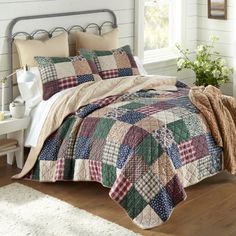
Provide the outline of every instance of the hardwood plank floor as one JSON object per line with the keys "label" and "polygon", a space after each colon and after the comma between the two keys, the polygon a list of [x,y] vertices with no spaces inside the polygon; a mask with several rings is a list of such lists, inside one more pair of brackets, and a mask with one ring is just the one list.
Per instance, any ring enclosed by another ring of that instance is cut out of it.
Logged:
{"label": "hardwood plank floor", "polygon": [[[186,201],[177,206],[168,222],[159,227],[149,230],[143,230],[134,225],[123,210],[115,203],[110,199],[108,194],[109,190],[98,183],[86,182],[71,182],[47,183],[43,183],[21,180],[17,182],[31,187],[35,189],[65,201],[73,205],[106,219],[116,223],[141,234],[149,236],[153,235],[162,236],[236,236],[236,176],[223,172],[215,176],[207,179],[193,186],[186,189],[188,197]],[[5,158],[0,158],[0,187],[15,182],[10,179],[12,175],[20,171],[14,166],[10,166],[6,164]]]}

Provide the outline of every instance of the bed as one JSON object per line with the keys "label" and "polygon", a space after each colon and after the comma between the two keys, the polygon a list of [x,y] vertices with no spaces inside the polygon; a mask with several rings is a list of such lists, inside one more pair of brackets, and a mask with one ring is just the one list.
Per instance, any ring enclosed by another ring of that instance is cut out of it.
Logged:
{"label": "bed", "polygon": [[[109,188],[109,196],[123,208],[136,225],[144,229],[155,227],[168,220],[175,206],[187,197],[184,188],[197,183],[205,178],[215,175],[223,169],[222,148],[217,145],[211,133],[209,125],[201,112],[191,102],[189,96],[189,87],[170,76],[149,76],[138,73],[138,66],[126,47],[115,52],[119,56],[127,54],[132,66],[130,70],[119,70],[119,77],[114,76],[110,79],[93,80],[64,90],[54,94],[34,107],[31,112],[32,120],[31,126],[27,132],[26,145],[32,147],[29,156],[23,169],[15,178],[22,178],[44,182],[67,181],[96,181]],[[41,64],[49,63],[53,64],[52,60],[39,58]],[[113,28],[117,27],[115,14],[109,10],[113,18]],[[12,38],[12,30],[16,21],[11,24],[9,37]],[[84,12],[82,14],[95,14],[97,10]],[[50,17],[56,15],[44,15],[35,18]],[[134,74],[127,76],[122,75],[127,71]],[[63,17],[72,13],[62,13]],[[10,64],[12,69],[12,58],[9,58]],[[123,63],[125,59],[119,59],[119,63]],[[87,55],[91,56],[91,52],[86,51]],[[103,77],[108,73],[101,73]]]}

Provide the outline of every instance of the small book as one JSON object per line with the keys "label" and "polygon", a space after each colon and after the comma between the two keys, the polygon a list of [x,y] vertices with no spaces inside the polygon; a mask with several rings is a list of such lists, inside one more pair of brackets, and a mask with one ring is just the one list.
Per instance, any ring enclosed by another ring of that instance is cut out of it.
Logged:
{"label": "small book", "polygon": [[5,152],[5,149],[10,148],[10,149],[16,147],[18,143],[17,140],[13,139],[1,139],[0,142],[0,152],[4,150]]}
{"label": "small book", "polygon": [[12,149],[14,149],[18,146],[17,145],[13,145],[5,148],[1,148],[0,150],[0,154],[1,153],[8,151]]}

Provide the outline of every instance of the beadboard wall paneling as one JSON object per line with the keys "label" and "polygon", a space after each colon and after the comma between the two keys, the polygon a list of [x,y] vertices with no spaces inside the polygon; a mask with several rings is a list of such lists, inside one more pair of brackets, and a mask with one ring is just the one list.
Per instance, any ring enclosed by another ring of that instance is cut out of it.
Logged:
{"label": "beadboard wall paneling", "polygon": [[[77,11],[98,9],[105,8],[113,10],[116,14],[119,27],[119,42],[121,46],[128,44],[133,48],[134,34],[134,0],[100,0],[98,1],[86,0],[17,0],[1,0],[0,5],[0,77],[6,76],[9,72],[9,66],[7,60],[7,27],[10,21],[14,18],[27,15],[48,14],[63,12]],[[39,28],[50,29],[56,26],[62,26],[66,28],[74,24],[86,25],[91,22],[100,23],[106,20],[110,20],[110,16],[106,13],[99,14],[78,16],[73,16],[60,18],[42,19],[26,21],[16,24],[15,31],[23,30],[29,32]],[[6,84],[6,106],[8,106],[10,99],[8,95],[10,89]],[[17,95],[17,89],[14,87],[14,95]],[[105,27],[104,32],[111,28]],[[1,93],[1,85],[0,87],[0,95]],[[1,95],[0,97],[0,103],[1,101]]]}

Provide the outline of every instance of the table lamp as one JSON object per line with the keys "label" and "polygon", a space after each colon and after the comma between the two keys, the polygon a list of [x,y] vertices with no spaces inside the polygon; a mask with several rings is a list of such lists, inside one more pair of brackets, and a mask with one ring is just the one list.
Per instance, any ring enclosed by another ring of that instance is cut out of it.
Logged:
{"label": "table lamp", "polygon": [[[12,76],[18,72],[16,71],[1,79],[0,81],[2,85],[2,109],[0,113],[0,121],[4,120],[5,114],[6,113],[4,109],[5,105],[5,85],[6,81],[10,78],[12,79],[13,78]],[[20,81],[22,83],[32,82],[35,78],[35,74],[29,71],[27,64],[25,67],[24,65],[24,72],[22,73],[18,79],[18,81]]]}

